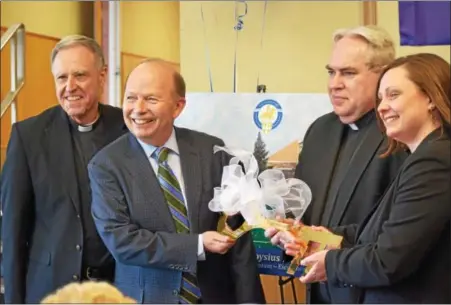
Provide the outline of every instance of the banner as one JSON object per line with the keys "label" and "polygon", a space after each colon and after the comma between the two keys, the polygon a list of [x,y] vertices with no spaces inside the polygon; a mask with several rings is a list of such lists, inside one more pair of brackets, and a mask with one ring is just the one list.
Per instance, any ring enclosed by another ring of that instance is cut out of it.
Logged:
{"label": "banner", "polygon": [[419,46],[432,45],[447,45],[451,44],[451,37],[450,35],[451,1],[398,1],[399,15],[399,24],[401,45]]}
{"label": "banner", "polygon": [[223,139],[228,146],[238,147],[250,151],[254,151],[256,141],[263,146],[268,158],[269,166],[284,162],[296,162],[305,132],[312,122],[321,115],[333,111],[327,94],[302,94],[214,93],[187,93],[187,105],[175,123],[178,126],[205,132]]}
{"label": "banner", "polygon": [[[266,94],[208,93],[188,93],[187,98],[187,106],[176,121],[174,125],[207,133],[221,138],[227,146],[240,148],[254,153],[259,165],[260,172],[269,167],[281,169],[287,178],[293,177],[305,133],[312,122],[320,116],[332,111],[332,107],[326,94]],[[271,245],[261,229],[254,229],[252,232],[259,268],[261,274],[285,276],[290,261],[284,261],[282,249]],[[299,277],[303,270],[299,267],[295,275]]]}
{"label": "banner", "polygon": [[[280,276],[287,276],[286,272],[290,264],[290,259],[284,260],[283,251],[281,248],[272,245],[268,239],[264,235],[264,231],[261,229],[253,229],[252,232],[254,244],[256,251],[257,260],[260,274]],[[305,267],[303,266],[299,266],[294,275],[294,277],[299,277],[303,274]]]}

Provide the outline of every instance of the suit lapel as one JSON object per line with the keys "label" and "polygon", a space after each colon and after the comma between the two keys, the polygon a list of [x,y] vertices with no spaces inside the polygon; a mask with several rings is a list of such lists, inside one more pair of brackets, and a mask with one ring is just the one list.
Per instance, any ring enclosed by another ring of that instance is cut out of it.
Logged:
{"label": "suit lapel", "polygon": [[321,141],[325,144],[321,152],[316,152],[322,154],[322,157],[317,158],[322,161],[317,170],[319,179],[315,184],[321,186],[316,191],[316,196],[317,196],[312,204],[312,224],[320,224],[326,201],[329,187],[336,160],[340,146],[343,132],[344,132],[344,125],[339,121],[337,116],[335,126],[331,125],[324,137]]}
{"label": "suit lapel", "polygon": [[377,152],[378,148],[382,142],[383,138],[382,134],[379,129],[375,120],[374,120],[369,127],[364,138],[360,143],[353,159],[349,165],[347,172],[341,184],[335,203],[336,204],[335,211],[329,222],[329,226],[337,226],[343,217],[355,188],[362,175],[365,171],[369,163]]}
{"label": "suit lapel", "polygon": [[154,215],[165,222],[168,232],[176,232],[176,228],[167,203],[157,178],[148,158],[138,141],[136,140],[135,136],[129,133],[128,138],[130,145],[125,155],[127,159],[126,164],[127,168],[130,172],[133,178],[133,184],[137,185],[136,189],[142,192],[144,198],[149,201],[149,205],[153,207],[155,211],[158,215]]}
{"label": "suit lapel", "polygon": [[202,179],[200,158],[198,153],[190,139],[189,133],[183,130],[176,128],[176,132],[177,142],[180,154],[180,161],[185,188],[186,199],[188,208],[189,220],[190,220],[191,232],[198,233],[199,223],[199,213],[200,209],[199,204],[202,187]]}
{"label": "suit lapel", "polygon": [[[47,161],[49,165],[49,170],[53,172],[52,177],[55,177],[55,180],[61,183],[65,191],[69,196],[78,214],[81,213],[78,182],[75,167],[74,152],[68,117],[60,106],[55,112],[45,130],[42,144],[46,154]],[[102,133],[102,137],[96,140],[100,143],[102,147],[116,139],[116,138],[127,131],[126,127],[124,123],[118,124],[118,120],[110,113],[108,108],[101,104],[99,105],[104,123],[105,132]]]}
{"label": "suit lapel", "polygon": [[49,165],[48,170],[53,173],[48,176],[55,177],[55,179],[49,183],[60,183],[65,192],[68,194],[78,215],[81,213],[80,208],[80,203],[78,189],[78,182],[76,174],[72,140],[68,120],[62,108],[59,108],[56,112],[54,116],[50,119],[51,121],[44,131],[44,138],[42,142],[43,148],[46,152],[45,156]]}

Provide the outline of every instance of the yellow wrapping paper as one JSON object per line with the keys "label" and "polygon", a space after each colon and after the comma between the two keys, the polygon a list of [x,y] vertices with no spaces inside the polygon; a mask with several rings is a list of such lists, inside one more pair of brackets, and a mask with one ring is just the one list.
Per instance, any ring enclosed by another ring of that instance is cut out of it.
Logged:
{"label": "yellow wrapping paper", "polygon": [[255,228],[267,229],[273,227],[280,231],[289,232],[294,238],[296,242],[301,248],[298,254],[293,259],[288,267],[287,274],[294,275],[303,258],[312,254],[328,248],[340,248],[342,240],[342,236],[336,235],[330,232],[314,230],[312,227],[303,225],[292,225],[276,220],[267,219],[260,217],[257,225],[251,226],[244,222],[237,230],[233,230],[226,224],[227,215],[221,215],[218,225],[217,231],[236,240],[245,233]]}
{"label": "yellow wrapping paper", "polygon": [[[298,253],[293,259],[290,264],[287,271],[288,274],[293,275],[299,266],[302,259],[312,254],[326,249],[327,248],[340,248],[343,237],[332,233],[327,231],[321,231],[315,230],[309,226],[302,225],[298,226],[294,226],[290,229],[290,233],[294,235],[296,242],[302,247]],[[305,269],[308,271],[309,267]]]}

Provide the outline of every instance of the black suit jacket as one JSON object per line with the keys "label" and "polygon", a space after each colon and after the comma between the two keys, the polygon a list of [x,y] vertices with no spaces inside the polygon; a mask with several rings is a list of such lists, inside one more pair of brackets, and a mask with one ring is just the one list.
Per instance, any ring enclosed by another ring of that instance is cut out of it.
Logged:
{"label": "black suit jacket", "polygon": [[224,141],[206,134],[176,127],[176,136],[180,154],[180,162],[185,185],[191,234],[177,234],[172,217],[156,176],[146,155],[134,135],[130,134],[124,136],[106,147],[91,160],[89,171],[93,193],[92,211],[97,228],[106,245],[116,260],[115,285],[125,294],[142,303],[178,303],[182,272],[196,272],[203,303],[264,303],[265,301],[258,271],[255,251],[250,233],[244,234],[224,256],[206,252],[206,261],[197,261],[198,234],[217,229],[218,220],[220,215],[209,210],[208,203],[212,199],[215,187],[221,184],[223,166],[228,165],[229,159],[224,152],[213,154],[214,145],[224,146]]}
{"label": "black suit jacket", "polygon": [[[366,134],[349,166],[348,171],[344,177],[338,192],[335,204],[335,213],[331,214],[323,223],[321,220],[334,167],[341,143],[342,134],[347,126],[343,124],[335,113],[329,113],[317,119],[309,128],[304,138],[303,146],[296,169],[295,176],[308,184],[312,192],[312,202],[303,217],[303,222],[308,225],[319,225],[331,227],[360,223],[368,214],[377,203],[395,177],[407,154],[399,153],[388,158],[382,159],[378,156],[386,148],[382,132],[378,128],[377,121],[374,117],[365,130]],[[328,288],[333,303],[351,303],[355,302],[357,295],[353,288],[332,286]],[[307,301],[315,304],[315,300],[310,300],[310,284],[307,288]]]}
{"label": "black suit jacket", "polygon": [[357,230],[347,230],[347,239],[351,240],[357,236],[355,246],[348,249],[329,251],[326,257],[326,268],[329,284],[339,286],[346,284],[362,288],[362,293],[359,301],[366,303],[423,303],[430,304],[451,302],[451,270],[450,266],[451,256],[451,193],[450,189],[451,182],[450,141],[448,135],[440,138],[440,131],[435,131],[428,136],[417,149],[406,161],[395,180],[386,193],[380,203]]}
{"label": "black suit jacket", "polygon": [[[80,207],[80,203],[69,123],[65,113],[59,105],[45,111],[39,115],[17,123],[13,125],[1,178],[1,200],[3,211],[2,238],[3,242],[3,261],[6,303],[39,303],[43,297],[65,284],[80,278],[83,243],[83,236]],[[103,138],[105,145],[127,131],[120,109],[104,105],[100,105],[105,126],[108,131]]]}

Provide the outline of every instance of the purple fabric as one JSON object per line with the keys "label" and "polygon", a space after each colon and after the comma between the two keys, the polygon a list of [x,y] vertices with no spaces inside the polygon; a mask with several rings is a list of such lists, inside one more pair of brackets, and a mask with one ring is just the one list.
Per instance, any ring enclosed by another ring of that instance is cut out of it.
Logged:
{"label": "purple fabric", "polygon": [[430,45],[447,45],[451,44],[450,30],[451,22],[451,1],[399,1],[399,24],[401,45],[419,46]]}

